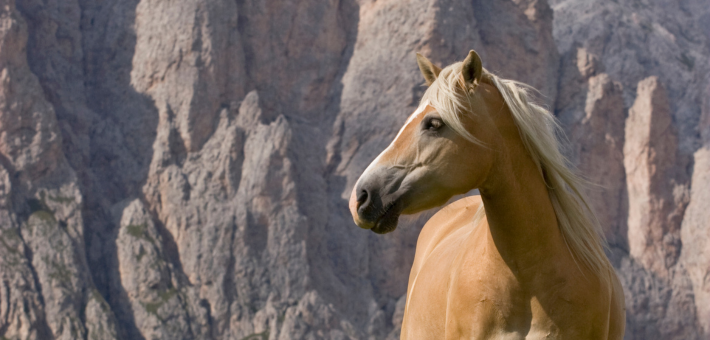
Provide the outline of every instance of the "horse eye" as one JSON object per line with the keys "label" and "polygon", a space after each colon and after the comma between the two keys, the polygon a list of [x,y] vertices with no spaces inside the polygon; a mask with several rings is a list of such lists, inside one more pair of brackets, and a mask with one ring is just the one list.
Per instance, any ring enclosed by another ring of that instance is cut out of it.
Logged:
{"label": "horse eye", "polygon": [[439,129],[444,126],[444,124],[442,120],[438,118],[431,118],[426,121],[426,122],[423,129],[431,131],[435,131]]}

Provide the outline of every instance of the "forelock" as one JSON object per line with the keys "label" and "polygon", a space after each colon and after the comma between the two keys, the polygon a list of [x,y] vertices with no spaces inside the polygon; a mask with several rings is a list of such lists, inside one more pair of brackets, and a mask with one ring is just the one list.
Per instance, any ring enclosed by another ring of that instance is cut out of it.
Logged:
{"label": "forelock", "polygon": [[462,63],[458,62],[448,66],[442,70],[437,78],[429,87],[422,98],[422,102],[428,101],[440,114],[445,124],[449,126],[456,132],[470,141],[477,144],[482,145],[482,143],[469,132],[465,128],[461,119],[467,112],[466,110],[470,101],[469,94],[461,74]]}

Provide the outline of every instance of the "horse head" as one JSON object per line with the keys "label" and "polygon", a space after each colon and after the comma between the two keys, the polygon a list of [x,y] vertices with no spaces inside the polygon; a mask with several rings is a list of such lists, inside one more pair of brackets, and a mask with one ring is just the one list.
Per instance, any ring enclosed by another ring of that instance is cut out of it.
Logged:
{"label": "horse head", "polygon": [[355,223],[359,226],[377,233],[386,233],[395,230],[400,214],[412,214],[442,205],[455,195],[462,194],[485,185],[486,179],[493,165],[496,154],[494,146],[500,143],[502,126],[517,131],[513,121],[500,113],[505,103],[498,90],[489,80],[477,53],[472,50],[463,62],[452,64],[442,70],[417,53],[418,65],[429,87],[423,97],[420,105],[409,117],[391,144],[371,163],[358,180],[352,192],[349,205]]}

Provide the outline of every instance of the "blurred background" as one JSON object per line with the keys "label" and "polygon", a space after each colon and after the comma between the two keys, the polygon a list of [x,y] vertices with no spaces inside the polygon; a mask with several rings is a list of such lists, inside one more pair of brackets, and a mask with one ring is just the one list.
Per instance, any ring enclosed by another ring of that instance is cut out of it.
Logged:
{"label": "blurred background", "polygon": [[461,60],[475,48],[488,71],[531,84],[541,91],[543,103],[561,120],[571,145],[566,154],[585,176],[600,186],[588,191],[609,242],[608,253],[624,286],[627,308],[627,339],[710,339],[710,0],[299,0],[0,0],[0,339],[253,339],[398,339],[407,282],[418,232],[431,213],[402,219],[397,231],[383,236],[355,227],[347,208],[347,198],[360,173],[390,141],[417,104],[425,89],[414,56],[419,51],[440,66]]}

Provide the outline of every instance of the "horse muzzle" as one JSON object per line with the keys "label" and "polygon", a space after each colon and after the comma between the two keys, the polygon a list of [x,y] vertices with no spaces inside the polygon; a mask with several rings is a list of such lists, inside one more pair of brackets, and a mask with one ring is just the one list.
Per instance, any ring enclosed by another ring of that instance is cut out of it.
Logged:
{"label": "horse muzzle", "polygon": [[381,195],[382,189],[389,187],[383,182],[383,178],[393,178],[390,176],[377,176],[376,173],[369,176],[362,176],[352,191],[349,203],[349,207],[355,223],[360,227],[364,229],[369,229],[376,233],[381,234],[387,233],[393,231],[397,226],[398,220],[402,210],[402,206],[401,201],[392,195]]}

